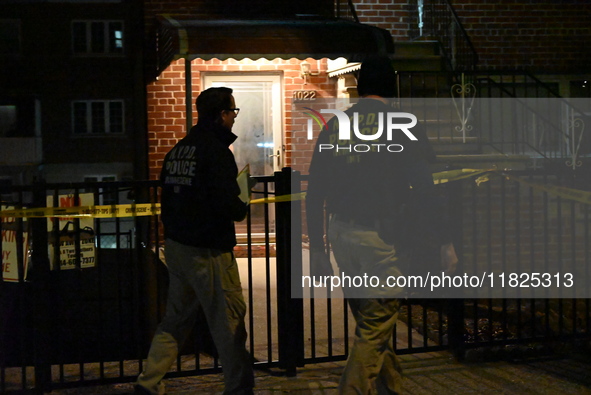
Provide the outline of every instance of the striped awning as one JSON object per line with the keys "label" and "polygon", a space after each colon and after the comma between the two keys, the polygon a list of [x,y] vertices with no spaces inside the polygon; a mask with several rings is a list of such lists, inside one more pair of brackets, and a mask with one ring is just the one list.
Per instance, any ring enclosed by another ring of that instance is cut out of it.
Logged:
{"label": "striped awning", "polygon": [[394,51],[393,39],[388,31],[372,26],[340,19],[320,20],[208,20],[183,19],[169,16],[160,16],[159,21],[157,53],[159,70],[163,70],[174,60],[179,58],[224,59],[257,59],[324,58],[335,59],[343,56],[351,61],[360,60],[367,55],[379,53],[388,54]]}

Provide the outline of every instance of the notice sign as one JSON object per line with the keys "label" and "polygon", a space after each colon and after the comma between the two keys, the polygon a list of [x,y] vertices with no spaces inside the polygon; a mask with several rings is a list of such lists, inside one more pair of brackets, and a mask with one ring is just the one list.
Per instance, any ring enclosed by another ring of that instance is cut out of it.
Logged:
{"label": "notice sign", "polygon": [[[3,281],[12,282],[19,282],[18,268],[17,235],[16,219],[9,217],[3,218],[1,220],[2,253],[1,258],[1,277]],[[28,234],[25,230],[23,233],[22,255],[24,260],[23,265],[24,270],[23,272],[26,278],[29,259],[28,248]],[[0,210],[10,210],[15,207],[1,205]]]}
{"label": "notice sign", "polygon": [[[77,236],[73,218],[58,218],[59,237],[53,232],[53,228],[55,219],[48,221],[49,241],[49,257],[52,270],[58,270],[57,262],[59,261],[59,270],[75,269],[77,266],[77,240],[79,240],[79,260],[81,268],[95,267],[96,254],[94,228],[94,222],[93,218],[85,218],[83,217],[79,219],[79,228]],[[94,197],[92,193],[86,194],[79,194],[78,202],[73,195],[59,195],[59,207],[94,206]],[[53,196],[47,196],[47,207],[53,207]],[[56,245],[59,250],[56,252]]]}

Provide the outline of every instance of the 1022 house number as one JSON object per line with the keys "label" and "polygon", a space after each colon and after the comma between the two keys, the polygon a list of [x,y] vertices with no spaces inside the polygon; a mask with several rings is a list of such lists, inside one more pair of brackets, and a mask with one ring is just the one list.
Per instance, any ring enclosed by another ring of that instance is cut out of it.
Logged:
{"label": "1022 house number", "polygon": [[299,90],[293,92],[293,99],[297,101],[312,101],[316,99],[317,97],[317,91],[313,90]]}

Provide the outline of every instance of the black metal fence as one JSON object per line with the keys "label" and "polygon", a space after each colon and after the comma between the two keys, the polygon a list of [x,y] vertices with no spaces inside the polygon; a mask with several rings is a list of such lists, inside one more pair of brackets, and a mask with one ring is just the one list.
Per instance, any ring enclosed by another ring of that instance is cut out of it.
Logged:
{"label": "black metal fence", "polygon": [[561,97],[558,93],[558,84],[547,84],[527,72],[483,71],[465,71],[459,74],[451,72],[419,72],[403,71],[398,73],[398,98],[405,108],[412,107],[412,111],[425,126],[428,136],[436,149],[448,149],[448,154],[474,153],[530,157],[538,160],[540,166],[547,160],[565,159],[565,164],[574,169],[580,166],[582,158],[589,156],[591,149],[591,139],[584,129],[591,121],[589,114],[590,110],[588,100]]}
{"label": "black metal fence", "polygon": [[[86,219],[2,218],[3,279],[0,286],[0,393],[40,392],[53,389],[133,381],[140,372],[154,331],[164,312],[167,282],[166,266],[161,254],[162,232],[157,215]],[[264,244],[262,251],[253,243],[251,218],[246,221],[244,245],[236,250],[247,306],[248,345],[256,367],[280,367],[292,374],[303,364],[346,359],[355,326],[344,299],[291,299],[290,291],[291,265],[300,265],[298,250],[306,254],[298,224],[301,201],[263,204]],[[589,267],[589,205],[556,197],[547,192],[493,176],[480,187],[469,180],[456,181],[445,186],[456,231],[454,235],[464,269],[480,265],[495,267],[516,259],[533,266],[552,260],[567,266]],[[398,354],[450,349],[461,356],[468,348],[514,345],[573,339],[590,339],[590,301],[579,299],[526,300],[485,298],[474,300],[404,300],[395,341]],[[111,205],[158,203],[159,188],[156,182],[46,185],[13,188],[1,197],[11,207],[43,207],[60,204],[82,204],[91,195],[93,204],[104,203],[107,195]],[[167,377],[205,374],[221,371],[204,320],[199,318],[193,333]],[[254,198],[294,193],[290,180],[298,174],[288,169],[269,177],[260,177]],[[530,180],[589,190],[589,178],[580,172],[550,173],[513,173]]]}

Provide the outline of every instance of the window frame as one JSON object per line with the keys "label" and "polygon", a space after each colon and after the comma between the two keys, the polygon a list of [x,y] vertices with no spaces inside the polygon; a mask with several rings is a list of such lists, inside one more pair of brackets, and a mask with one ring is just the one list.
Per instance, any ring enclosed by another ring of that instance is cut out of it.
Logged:
{"label": "window frame", "polygon": [[[123,20],[93,20],[82,20],[78,19],[71,22],[71,49],[74,56],[87,57],[121,57],[125,55],[125,24]],[[121,29],[120,30],[122,35],[120,39],[121,43],[121,50],[119,51],[113,50],[111,43],[111,37],[110,33],[112,24],[121,24]],[[102,41],[104,48],[102,51],[98,52],[93,51],[93,45],[94,41],[93,32],[93,26],[98,24],[102,24]],[[84,50],[77,50],[77,39],[76,26],[79,24],[83,24],[84,28]]]}
{"label": "window frame", "polygon": [[[72,100],[71,105],[71,134],[75,137],[94,137],[117,136],[123,136],[126,134],[125,115],[125,100],[121,99],[114,99],[110,100]],[[76,104],[81,103],[85,104],[85,121],[86,125],[85,132],[77,132],[77,123]],[[121,131],[113,132],[112,130],[114,125],[111,113],[111,103],[121,103],[121,117],[119,122]],[[103,104],[102,124],[103,130],[99,132],[94,132],[93,129],[95,126],[97,121],[93,115],[93,109],[98,102]]]}

